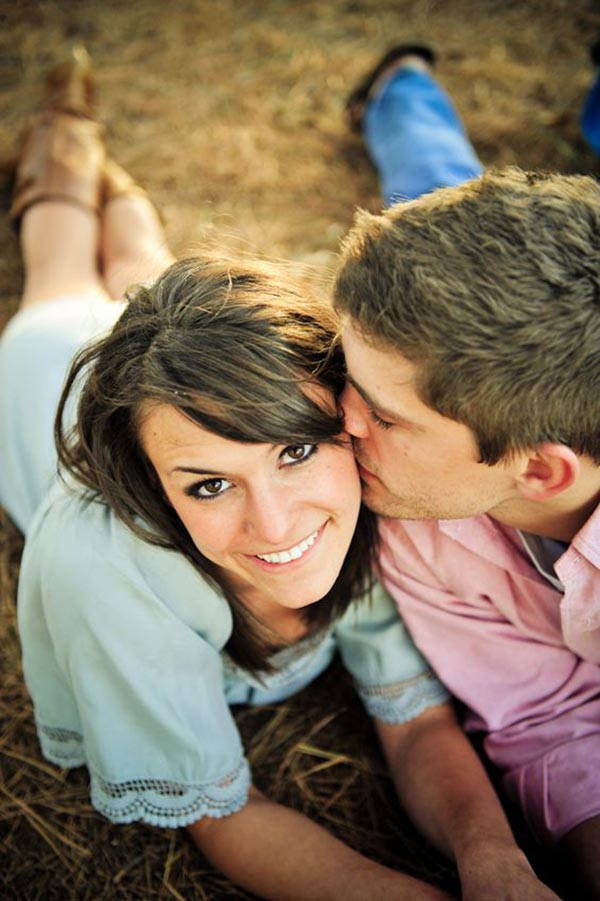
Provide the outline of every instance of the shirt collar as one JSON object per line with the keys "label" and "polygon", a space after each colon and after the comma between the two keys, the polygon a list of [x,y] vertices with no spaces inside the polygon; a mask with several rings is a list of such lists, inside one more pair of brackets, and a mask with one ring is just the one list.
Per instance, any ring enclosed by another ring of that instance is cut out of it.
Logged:
{"label": "shirt collar", "polygon": [[529,578],[538,579],[538,573],[532,569],[531,562],[520,539],[517,530],[500,524],[487,515],[455,520],[439,520],[439,527],[442,532],[478,556],[483,558],[495,565]]}

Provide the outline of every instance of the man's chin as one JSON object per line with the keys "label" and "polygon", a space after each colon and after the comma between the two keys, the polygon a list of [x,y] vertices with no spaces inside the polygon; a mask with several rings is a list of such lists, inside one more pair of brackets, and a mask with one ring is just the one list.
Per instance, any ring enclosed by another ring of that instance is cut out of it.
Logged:
{"label": "man's chin", "polygon": [[423,511],[407,504],[400,498],[387,492],[379,492],[373,491],[369,486],[363,486],[362,502],[371,512],[384,519],[393,519],[416,520],[427,518]]}
{"label": "man's chin", "polygon": [[396,499],[387,493],[380,492],[376,492],[367,486],[363,486],[362,502],[370,511],[383,518],[400,518],[404,515],[399,515],[396,511],[399,505]]}

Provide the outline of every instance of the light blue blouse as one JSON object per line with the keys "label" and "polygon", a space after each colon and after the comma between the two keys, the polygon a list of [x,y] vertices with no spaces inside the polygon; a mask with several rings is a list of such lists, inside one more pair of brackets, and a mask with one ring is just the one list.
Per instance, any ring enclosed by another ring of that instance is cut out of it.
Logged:
{"label": "light blue blouse", "polygon": [[161,826],[182,827],[206,815],[220,817],[238,810],[246,804],[251,777],[230,704],[278,702],[304,687],[328,666],[337,648],[369,713],[385,722],[402,723],[449,697],[411,641],[392,601],[379,585],[371,598],[353,602],[340,620],[319,635],[309,637],[275,655],[276,672],[255,678],[234,664],[224,650],[233,626],[229,604],[182,555],[152,546],[136,537],[103,504],[87,501],[58,482],[40,506],[29,528],[19,586],[19,623],[26,681],[34,702],[36,721],[44,756],[63,768],[86,764],[90,772],[92,804],[112,821],[124,823],[139,820]]}

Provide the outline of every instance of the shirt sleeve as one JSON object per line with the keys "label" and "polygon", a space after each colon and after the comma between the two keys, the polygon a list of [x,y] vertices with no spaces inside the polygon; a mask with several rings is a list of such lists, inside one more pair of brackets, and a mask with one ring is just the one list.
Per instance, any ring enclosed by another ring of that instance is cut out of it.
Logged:
{"label": "shirt sleeve", "polygon": [[35,520],[25,549],[19,595],[19,620],[26,680],[33,698],[39,735],[45,756],[62,767],[86,763],[90,772],[92,804],[113,822],[126,823],[138,820],[160,826],[183,827],[205,816],[219,817],[238,811],[246,802],[251,778],[239,735],[224,696],[220,649],[231,631],[229,607],[182,556],[144,543],[116,521],[102,505],[72,500],[51,507]]}
{"label": "shirt sleeve", "polygon": [[370,596],[352,604],[335,627],[334,632],[344,664],[352,675],[358,692],[369,715],[387,723],[403,723],[415,718],[429,707],[443,703],[449,699],[450,695],[434,674],[414,644],[393,602],[383,587],[377,582]]}

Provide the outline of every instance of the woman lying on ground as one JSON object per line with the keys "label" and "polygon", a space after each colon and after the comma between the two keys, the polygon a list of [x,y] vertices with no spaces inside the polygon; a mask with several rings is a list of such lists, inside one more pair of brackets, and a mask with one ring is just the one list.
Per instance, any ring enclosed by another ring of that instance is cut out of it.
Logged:
{"label": "woman lying on ground", "polygon": [[[444,892],[364,858],[304,816],[270,800],[254,787],[229,705],[275,703],[304,687],[325,669],[338,648],[374,721],[401,800],[425,835],[456,860],[466,898],[554,898],[537,880],[517,847],[487,777],[454,719],[446,693],[414,648],[390,600],[370,578],[375,525],[360,505],[360,483],[336,403],[344,378],[333,314],[278,270],[191,260],[173,264],[155,211],[143,193],[106,155],[99,127],[90,117],[89,76],[82,58],[50,75],[50,101],[28,132],[18,171],[12,215],[19,223],[27,279],[21,309],[6,329],[0,345],[0,500],[27,536],[20,581],[19,616],[25,669],[44,755],[61,767],[88,765],[93,806],[115,823],[139,821],[166,827],[185,827],[207,858],[230,878],[267,898],[444,898]],[[51,425],[65,373],[76,354],[59,407],[56,432],[63,479],[52,479],[56,464]],[[123,303],[109,302],[133,280],[145,282]]]}

